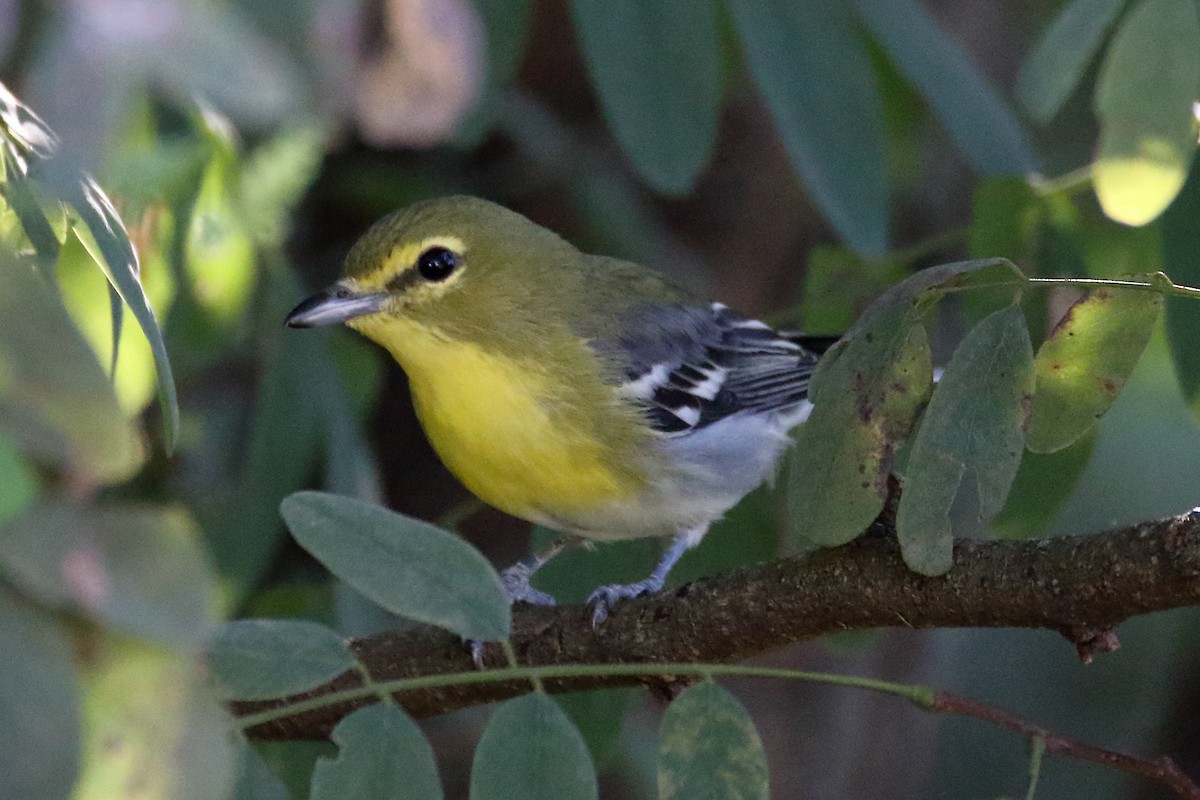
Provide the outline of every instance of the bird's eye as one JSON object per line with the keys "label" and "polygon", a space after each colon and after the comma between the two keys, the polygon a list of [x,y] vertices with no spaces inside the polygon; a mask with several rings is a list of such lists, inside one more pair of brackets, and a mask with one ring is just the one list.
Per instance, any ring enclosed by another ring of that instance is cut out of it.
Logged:
{"label": "bird's eye", "polygon": [[446,279],[453,273],[460,263],[458,255],[445,247],[435,246],[423,251],[417,261],[417,270],[422,277],[430,281],[441,281]]}

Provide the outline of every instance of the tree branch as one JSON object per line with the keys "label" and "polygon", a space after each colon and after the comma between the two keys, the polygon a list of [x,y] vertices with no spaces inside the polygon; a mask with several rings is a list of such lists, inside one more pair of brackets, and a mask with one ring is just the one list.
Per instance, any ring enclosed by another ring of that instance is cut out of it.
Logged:
{"label": "tree branch", "polygon": [[1200,800],[1200,788],[1168,757],[1146,759],[1103,748],[1052,732],[1009,713],[950,692],[937,692],[928,708],[932,711],[975,718],[1028,737],[1041,739],[1047,753],[1098,764],[1164,784],[1180,797],[1189,800]]}
{"label": "tree branch", "polygon": [[[1026,541],[957,541],[952,571],[934,579],[911,572],[903,563],[894,537],[867,536],[841,547],[736,570],[665,593],[621,603],[598,630],[591,629],[588,612],[580,607],[543,608],[520,605],[514,609],[512,643],[522,665],[646,662],[732,662],[837,631],[881,628],[1000,627],[1046,628],[1061,632],[1077,646],[1082,658],[1117,646],[1112,627],[1137,614],[1200,604],[1200,511],[1088,536]],[[376,682],[473,670],[470,654],[457,637],[426,625],[352,641],[352,649]],[[414,690],[398,693],[395,699],[414,716],[425,717],[528,693],[532,687],[524,680]],[[250,728],[249,736],[267,739],[325,738],[341,718],[372,699],[368,698],[295,714]],[[545,680],[550,693],[642,683],[663,692],[690,678],[652,678],[608,675]],[[245,715],[363,685],[358,673],[347,673],[305,694],[273,701],[233,704],[234,714]],[[493,667],[506,662],[498,646],[489,645],[484,661]]]}

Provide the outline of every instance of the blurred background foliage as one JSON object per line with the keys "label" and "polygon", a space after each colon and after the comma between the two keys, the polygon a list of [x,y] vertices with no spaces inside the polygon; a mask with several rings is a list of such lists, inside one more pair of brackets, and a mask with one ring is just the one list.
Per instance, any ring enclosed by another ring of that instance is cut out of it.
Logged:
{"label": "blurred background foliage", "polygon": [[[314,760],[336,752],[329,743],[235,744],[195,656],[222,617],[306,617],[356,636],[400,623],[327,575],[285,537],[277,508],[285,495],[310,486],[374,501],[457,528],[501,565],[529,547],[524,525],[473,505],[424,444],[397,367],[344,331],[286,332],[280,320],[297,299],[332,279],[349,244],[378,215],[423,197],[466,191],[518,209],[585,248],[637,259],[743,310],[818,333],[842,332],[877,293],[919,267],[964,257],[1009,256],[1031,275],[1110,276],[1163,269],[1179,283],[1200,284],[1200,179],[1187,180],[1197,139],[1191,105],[1200,87],[1200,24],[1193,0],[1074,0],[1070,3],[880,0],[838,4],[776,0],[571,0],[0,0],[0,79],[58,133],[58,143],[18,140],[41,127],[6,105],[0,250],[0,798],[306,797]],[[1200,775],[1200,659],[1193,611],[1130,621],[1120,651],[1083,668],[1065,643],[1049,633],[947,631],[842,637],[792,647],[761,661],[951,687],[1102,745],[1170,755]],[[775,797],[1002,797],[1024,793],[1024,742],[971,722],[931,718],[892,699],[821,687],[730,681],[766,741]],[[1092,436],[1053,456],[1028,456],[994,535],[1077,534],[1191,508],[1200,496],[1200,312],[1176,299],[1126,391]],[[634,692],[562,698],[592,750],[605,798],[654,796],[654,740],[662,708]],[[762,489],[734,510],[672,576],[681,582],[798,546],[782,540],[777,493]],[[598,581],[640,578],[657,555],[657,543],[639,542],[564,556],[545,570],[542,587],[574,602]],[[466,796],[471,754],[488,711],[477,708],[421,724],[434,745],[447,797]],[[1043,767],[1043,797],[1161,797],[1113,772],[1054,761]],[[932,343],[943,358],[979,309],[964,301],[944,312]],[[1037,339],[1074,297],[1057,291],[1025,304]],[[80,171],[94,174],[123,219],[141,262],[120,248],[125,238]]]}

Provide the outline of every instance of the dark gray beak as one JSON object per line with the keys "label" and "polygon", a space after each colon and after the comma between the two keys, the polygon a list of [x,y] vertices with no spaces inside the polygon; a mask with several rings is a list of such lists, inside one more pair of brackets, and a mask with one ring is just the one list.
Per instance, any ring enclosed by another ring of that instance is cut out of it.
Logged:
{"label": "dark gray beak", "polygon": [[357,294],[341,284],[335,284],[329,288],[302,301],[287,316],[284,322],[288,327],[299,328],[323,326],[341,323],[353,318],[379,312],[388,296],[384,293]]}

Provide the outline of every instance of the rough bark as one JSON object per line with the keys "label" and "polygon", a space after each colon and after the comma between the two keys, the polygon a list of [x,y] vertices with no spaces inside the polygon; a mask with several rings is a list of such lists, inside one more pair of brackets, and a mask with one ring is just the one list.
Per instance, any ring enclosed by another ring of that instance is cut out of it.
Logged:
{"label": "rough bark", "polygon": [[[952,571],[938,578],[921,577],[904,567],[895,538],[869,535],[846,546],[736,570],[666,593],[621,603],[598,630],[591,629],[588,611],[581,607],[540,608],[521,605],[514,609],[512,643],[522,665],[636,662],[732,662],[836,631],[884,628],[995,627],[1049,628],[1065,634],[1084,658],[1117,645],[1113,627],[1134,615],[1200,604],[1200,510],[1090,536],[1028,541],[957,541]],[[457,637],[426,625],[353,641],[352,647],[376,682],[473,670],[470,654]],[[530,692],[528,681],[474,684],[399,693],[396,701],[419,718]],[[274,739],[322,738],[362,700],[289,716],[249,729],[251,737]],[[547,691],[556,692],[640,683],[668,692],[674,680],[609,677],[546,681]],[[239,715],[360,685],[358,675],[349,673],[303,695],[274,701],[234,704]],[[489,644],[485,660],[490,667],[505,663],[500,648]]]}

